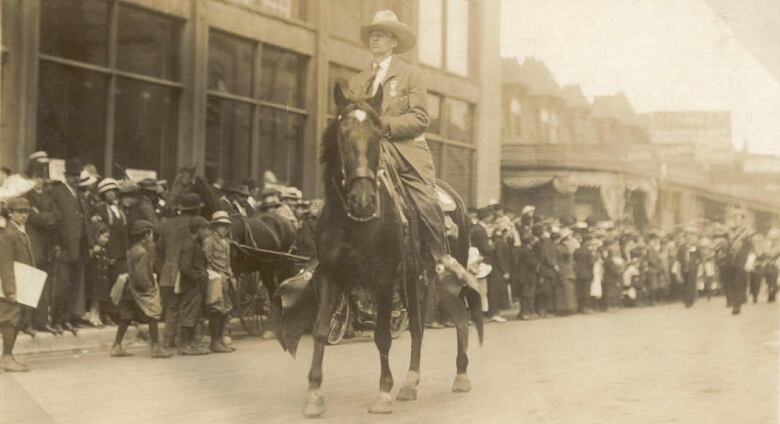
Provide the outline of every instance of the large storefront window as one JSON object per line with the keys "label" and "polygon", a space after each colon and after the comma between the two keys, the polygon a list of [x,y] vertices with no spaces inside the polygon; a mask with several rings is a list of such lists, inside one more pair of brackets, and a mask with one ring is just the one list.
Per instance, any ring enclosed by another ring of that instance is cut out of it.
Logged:
{"label": "large storefront window", "polygon": [[41,32],[40,49],[41,53],[98,65],[107,65],[108,58],[109,12],[109,3],[102,0],[41,0]]}
{"label": "large storefront window", "polygon": [[418,42],[419,60],[423,63],[438,67],[442,67],[443,63],[443,0],[419,1],[419,11]]}
{"label": "large storefront window", "polygon": [[308,0],[231,0],[232,2],[243,5],[254,7],[260,10],[280,15],[289,18],[305,21],[307,20],[307,6]]}
{"label": "large storefront window", "polygon": [[162,176],[172,176],[177,172],[176,165],[177,127],[177,89],[127,78],[118,78],[116,88],[116,108],[114,134],[114,157],[116,162],[127,168],[157,170]]}
{"label": "large storefront window", "polygon": [[102,164],[104,160],[107,92],[108,77],[101,73],[48,62],[42,62],[39,71],[38,128],[37,134],[38,148],[47,151],[51,157],[59,158],[78,157],[86,163]]}
{"label": "large storefront window", "polygon": [[418,57],[421,62],[436,67],[443,67],[451,72],[468,76],[469,52],[469,0],[427,0],[418,2],[418,14],[419,18],[418,35]]}
{"label": "large storefront window", "polygon": [[[41,0],[41,32],[37,136],[39,148],[58,158],[78,157],[85,163],[92,163],[105,175],[122,176],[119,168],[137,168],[157,171],[161,178],[172,178],[176,172],[178,99],[181,86],[179,82],[179,42],[181,24],[179,20],[122,3],[96,0]],[[108,34],[117,33],[112,42]]]}
{"label": "large storefront window", "polygon": [[427,140],[437,172],[437,176],[452,185],[468,204],[474,200],[474,180],[475,150],[472,127],[474,109],[473,105],[467,102],[433,93],[428,93],[428,112],[430,119],[427,135]]}
{"label": "large storefront window", "polygon": [[[258,43],[212,29],[209,34],[209,59],[206,154],[206,177],[210,180],[228,180],[260,175],[267,170],[273,171],[279,180],[295,185],[300,184],[302,177],[300,169],[303,130],[306,114],[304,109],[307,57],[275,47]],[[256,162],[258,169],[252,168]]]}
{"label": "large storefront window", "polygon": [[461,75],[468,75],[468,69],[469,13],[469,4],[468,0],[448,0],[447,7],[447,16],[446,55],[447,69]]}

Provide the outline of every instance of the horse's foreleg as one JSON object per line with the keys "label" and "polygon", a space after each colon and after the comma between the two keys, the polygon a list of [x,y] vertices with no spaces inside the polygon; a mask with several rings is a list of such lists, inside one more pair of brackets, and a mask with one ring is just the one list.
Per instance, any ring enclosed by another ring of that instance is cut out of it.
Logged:
{"label": "horse's foreleg", "polygon": [[[409,316],[409,329],[411,337],[411,353],[409,369],[404,383],[396,397],[398,401],[409,401],[416,400],[417,396],[417,388],[420,378],[421,349],[424,330],[424,324],[425,310],[427,303],[427,297],[433,294],[430,292],[436,288],[435,282],[427,288],[420,287],[415,276],[407,277],[405,291],[406,301],[406,305]],[[420,292],[427,294],[420,299]]]}
{"label": "horse's foreleg", "polygon": [[308,377],[309,385],[303,407],[303,415],[309,417],[321,416],[325,411],[325,403],[320,391],[323,376],[322,369],[325,348],[331,320],[335,307],[344,290],[331,279],[320,273],[317,277],[318,290],[319,294],[318,311],[312,334],[314,344],[311,367]]}
{"label": "horse's foreleg", "polygon": [[446,290],[440,290],[441,297],[440,298],[443,305],[450,315],[456,327],[457,339],[457,352],[456,365],[457,373],[452,388],[452,392],[468,392],[471,388],[471,384],[467,374],[468,360],[467,352],[468,346],[468,325],[469,317],[465,306],[456,294],[454,295]]}
{"label": "horse's foreleg", "polygon": [[377,316],[374,334],[374,340],[379,352],[381,372],[379,386],[380,389],[378,397],[373,401],[368,410],[371,413],[387,414],[392,412],[392,399],[390,393],[393,386],[393,379],[389,364],[389,353],[392,339],[391,337],[390,320],[393,298],[393,286],[390,284],[381,284],[376,293]]}

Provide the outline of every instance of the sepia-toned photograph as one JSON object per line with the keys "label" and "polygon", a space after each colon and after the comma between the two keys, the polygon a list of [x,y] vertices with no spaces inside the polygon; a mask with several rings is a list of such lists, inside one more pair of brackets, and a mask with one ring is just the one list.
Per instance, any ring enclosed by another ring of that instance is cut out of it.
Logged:
{"label": "sepia-toned photograph", "polygon": [[0,424],[197,424],[232,423],[435,424],[480,423],[601,424],[780,424],[780,311],[777,300],[780,266],[780,0],[0,0]]}

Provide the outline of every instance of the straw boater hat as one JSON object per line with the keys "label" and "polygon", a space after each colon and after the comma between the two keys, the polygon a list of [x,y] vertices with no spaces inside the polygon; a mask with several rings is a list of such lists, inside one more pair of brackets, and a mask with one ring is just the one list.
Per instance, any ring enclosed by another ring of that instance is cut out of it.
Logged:
{"label": "straw boater hat", "polygon": [[372,31],[378,30],[385,31],[395,36],[398,41],[398,45],[395,49],[393,53],[400,54],[407,52],[416,45],[416,36],[412,29],[407,25],[399,21],[395,13],[390,10],[382,10],[375,13],[372,24],[362,25],[360,31],[361,39],[366,46],[368,46],[369,36]]}
{"label": "straw boater hat", "polygon": [[96,177],[87,171],[86,170],[82,170],[79,176],[79,181],[78,186],[83,188],[84,187],[89,187],[93,185],[98,181]]}
{"label": "straw boater hat", "polygon": [[34,152],[28,156],[28,161],[31,162],[47,163],[50,161],[48,157],[47,152],[43,151],[38,151]]}
{"label": "straw boater hat", "polygon": [[213,213],[212,215],[212,219],[210,223],[213,225],[226,225],[230,226],[232,223],[227,212],[221,210]]}
{"label": "straw boater hat", "polygon": [[105,178],[99,182],[97,187],[99,195],[112,190],[119,190],[119,186],[117,181],[112,178]]}

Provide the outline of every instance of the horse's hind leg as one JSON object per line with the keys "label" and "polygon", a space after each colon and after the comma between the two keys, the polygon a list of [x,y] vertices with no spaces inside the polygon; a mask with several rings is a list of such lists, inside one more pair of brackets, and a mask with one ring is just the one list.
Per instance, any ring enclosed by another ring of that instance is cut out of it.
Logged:
{"label": "horse's hind leg", "polygon": [[308,378],[309,384],[303,407],[303,414],[307,417],[316,417],[322,415],[325,411],[325,403],[320,391],[323,376],[322,369],[325,347],[331,319],[336,305],[343,291],[342,287],[322,273],[318,273],[317,280],[319,294],[318,311],[312,334],[314,345],[311,367]]}
{"label": "horse's hind leg", "polygon": [[381,284],[376,292],[377,316],[376,324],[374,334],[374,340],[380,355],[380,361],[381,373],[379,386],[380,390],[378,397],[371,404],[368,411],[371,413],[386,414],[392,412],[392,399],[390,392],[393,386],[393,379],[389,364],[389,353],[392,341],[390,327],[390,317],[392,308],[393,294],[393,286],[390,284]]}
{"label": "horse's hind leg", "polygon": [[[409,369],[404,383],[396,397],[398,401],[409,401],[416,400],[417,396],[417,389],[420,379],[421,350],[424,330],[425,305],[428,303],[426,297],[431,295],[430,290],[436,289],[436,282],[431,283],[427,290],[418,285],[416,276],[407,276],[407,282],[408,288],[404,288],[406,297],[407,309],[409,316],[409,329],[411,337],[411,353]],[[427,294],[421,301],[418,296],[420,290]]]}
{"label": "horse's hind leg", "polygon": [[468,360],[467,352],[468,346],[468,322],[469,318],[465,306],[459,298],[445,290],[441,290],[441,301],[455,323],[457,336],[457,352],[456,365],[457,373],[452,388],[452,392],[468,392],[471,388],[471,384],[467,374]]}

